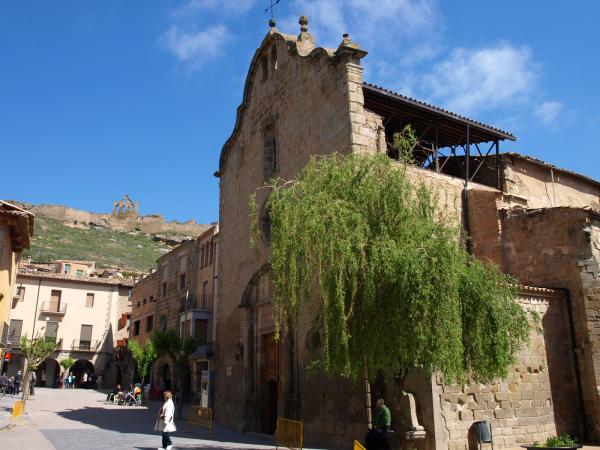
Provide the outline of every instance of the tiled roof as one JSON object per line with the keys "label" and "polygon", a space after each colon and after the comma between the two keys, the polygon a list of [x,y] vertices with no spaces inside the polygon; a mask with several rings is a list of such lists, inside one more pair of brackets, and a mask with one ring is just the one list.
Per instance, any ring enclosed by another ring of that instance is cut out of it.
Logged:
{"label": "tiled roof", "polygon": [[396,98],[396,99],[410,104],[445,116],[458,121],[472,124],[496,133],[502,134],[504,139],[516,140],[515,136],[508,132],[461,115],[452,112],[442,108],[404,95],[371,83],[363,82],[363,86],[376,90],[383,94]]}
{"label": "tiled roof", "polygon": [[592,178],[582,174],[566,169],[557,166],[534,157],[518,153],[512,152],[503,152],[501,156],[509,156],[529,161],[539,165],[543,165],[544,166],[560,172],[564,173],[583,179],[596,185],[600,185],[600,182]]}
{"label": "tiled roof", "polygon": [[126,287],[132,287],[134,284],[134,280],[130,278],[106,278],[94,277],[80,276],[56,273],[35,271],[33,270],[19,269],[18,274],[17,275],[22,277],[39,278],[67,281],[92,284],[109,285],[118,285]]}

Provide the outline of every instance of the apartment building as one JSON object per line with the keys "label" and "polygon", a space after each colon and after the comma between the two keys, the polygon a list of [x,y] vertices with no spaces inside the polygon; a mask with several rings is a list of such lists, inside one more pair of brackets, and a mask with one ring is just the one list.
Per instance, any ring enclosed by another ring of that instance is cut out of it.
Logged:
{"label": "apartment building", "polygon": [[17,293],[11,307],[8,343],[14,356],[5,368],[10,376],[23,369],[24,359],[19,351],[21,336],[45,337],[57,341],[57,350],[38,367],[38,383],[49,387],[56,386],[65,374],[61,373],[59,364],[63,359],[72,358],[77,362],[72,369],[79,383],[84,372],[95,376],[99,387],[112,387],[119,376],[116,364],[114,351],[118,337],[119,328],[128,325],[120,319],[128,313],[122,309],[129,307],[129,290],[134,280],[120,277],[99,277],[90,272],[83,274],[76,271],[65,273],[66,261],[54,265],[55,271],[35,265],[19,268],[16,281]]}
{"label": "apartment building", "polygon": [[[213,225],[197,238],[183,243],[157,260],[156,270],[135,284],[131,292],[132,305],[130,339],[136,341],[142,345],[157,331],[175,330],[180,336],[191,336],[197,338],[200,344],[190,358],[190,400],[207,407],[212,400],[211,393],[214,354],[213,345],[215,334],[212,317],[215,306],[214,281],[217,275],[215,269],[216,265],[218,226]],[[163,356],[157,360],[152,369],[151,382],[153,388],[161,390],[175,388],[175,382],[172,364],[167,357]]]}

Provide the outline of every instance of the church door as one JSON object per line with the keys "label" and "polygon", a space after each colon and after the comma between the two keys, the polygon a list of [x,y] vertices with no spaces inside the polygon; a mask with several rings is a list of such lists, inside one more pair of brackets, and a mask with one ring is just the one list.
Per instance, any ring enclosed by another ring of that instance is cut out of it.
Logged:
{"label": "church door", "polygon": [[261,388],[262,393],[261,397],[261,414],[262,432],[272,434],[275,432],[277,417],[278,394],[279,390],[280,374],[280,343],[275,341],[274,334],[268,334],[263,336],[263,363],[261,373]]}

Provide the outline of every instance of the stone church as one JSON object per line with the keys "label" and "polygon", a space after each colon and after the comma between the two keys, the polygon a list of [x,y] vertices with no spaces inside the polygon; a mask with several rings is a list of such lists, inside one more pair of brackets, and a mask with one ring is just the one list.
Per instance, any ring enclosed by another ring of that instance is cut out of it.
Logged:
{"label": "stone church", "polygon": [[251,220],[248,199],[256,192],[259,206],[266,202],[268,191],[259,188],[269,177],[294,178],[313,155],[337,153],[388,153],[393,134],[409,123],[420,138],[410,176],[440,187],[470,236],[469,248],[477,257],[493,261],[520,282],[519,300],[524,308],[540,313],[543,333],[532,331],[530,345],[521,351],[518,362],[507,379],[488,384],[464,386],[446,385],[436,376],[428,377],[415,371],[403,380],[373,380],[372,393],[384,396],[392,412],[396,440],[411,441],[413,447],[432,449],[472,449],[475,421],[490,420],[496,448],[511,448],[566,432],[588,442],[600,442],[600,182],[520,154],[500,152],[500,143],[516,138],[509,133],[425,103],[364,82],[361,60],[368,54],[345,34],[336,49],[318,47],[308,28],[308,19],[302,16],[298,36],[278,32],[274,21],[251,61],[233,132],[222,148],[217,175],[220,179],[220,229],[216,363],[214,408],[217,421],[248,431],[273,433],[277,417],[303,420],[305,440],[332,448],[350,448],[353,439],[362,439],[366,431],[365,386],[339,378],[332,378],[305,368],[315,354],[307,339],[312,325],[309,312],[301,311],[296,328],[275,342],[272,314],[267,210],[260,213],[263,236],[258,252],[250,247]]}

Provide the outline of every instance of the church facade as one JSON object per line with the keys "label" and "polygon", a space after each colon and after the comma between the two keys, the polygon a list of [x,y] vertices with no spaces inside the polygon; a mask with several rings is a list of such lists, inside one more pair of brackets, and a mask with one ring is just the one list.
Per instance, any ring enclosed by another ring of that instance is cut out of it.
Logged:
{"label": "church facade", "polygon": [[[305,439],[332,448],[348,448],[353,439],[361,439],[366,430],[365,386],[306,369],[315,354],[308,338],[313,324],[310,312],[301,310],[296,327],[276,342],[271,307],[272,286],[269,263],[268,214],[264,207],[269,191],[260,188],[268,178],[293,179],[313,155],[361,153],[366,154],[387,153],[393,133],[410,123],[420,138],[415,167],[408,169],[412,177],[437,186],[444,194],[444,200],[471,234],[471,249],[476,256],[495,262],[521,282],[519,298],[524,308],[540,313],[543,333],[532,332],[530,345],[522,351],[510,378],[485,385],[448,386],[438,378],[413,372],[404,380],[374,380],[372,390],[384,396],[392,411],[397,440],[410,440],[421,449],[466,449],[473,443],[474,423],[488,419],[494,428],[494,444],[499,448],[511,448],[564,431],[590,441],[600,441],[600,311],[596,297],[597,244],[596,218],[600,189],[598,182],[521,155],[499,153],[500,141],[516,139],[506,132],[363,82],[361,59],[368,55],[345,34],[336,50],[318,47],[308,29],[308,19],[302,16],[298,36],[278,32],[274,23],[252,58],[233,133],[223,147],[217,174],[220,178],[220,212],[219,265],[214,405],[216,420],[246,431],[273,433],[278,416],[304,421]],[[257,250],[250,247],[251,231],[250,197],[256,194],[263,234]],[[544,233],[544,217],[552,222],[552,232],[565,241],[536,238]],[[546,195],[551,177],[553,197]],[[528,242],[538,245],[531,251]]]}

